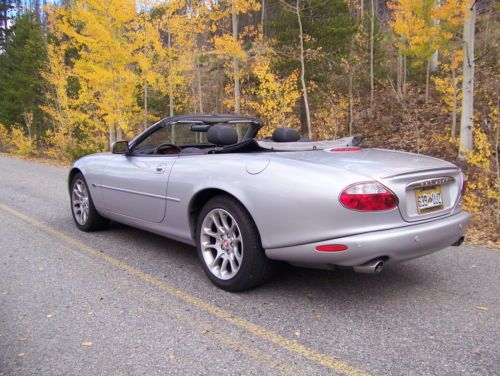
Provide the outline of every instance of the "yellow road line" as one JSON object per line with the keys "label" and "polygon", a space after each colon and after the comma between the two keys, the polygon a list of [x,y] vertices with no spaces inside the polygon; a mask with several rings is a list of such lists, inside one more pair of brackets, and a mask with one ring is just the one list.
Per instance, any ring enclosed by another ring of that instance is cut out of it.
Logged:
{"label": "yellow road line", "polygon": [[79,249],[103,261],[116,267],[141,280],[146,282],[175,297],[201,310],[209,313],[216,317],[243,329],[254,335],[299,355],[315,363],[347,376],[368,376],[369,374],[352,366],[345,361],[331,357],[299,343],[286,338],[270,330],[234,315],[229,312],[212,305],[173,286],[152,276],[132,267],[85,244],[45,224],[10,207],[0,203],[0,208],[44,231],[61,239]]}
{"label": "yellow road line", "polygon": [[134,287],[117,276],[113,276],[104,266],[108,264],[99,264],[97,260],[83,253],[77,253],[72,249],[64,245],[59,245],[54,248],[53,240],[49,240],[50,234],[44,233],[46,235],[36,234],[31,231],[27,224],[12,222],[8,224],[15,226],[20,231],[33,238],[35,238],[46,244],[51,246],[51,249],[62,252],[85,264],[92,269],[100,271],[102,277],[136,297],[152,304],[165,311],[170,317],[181,322],[187,327],[191,328],[218,341],[227,348],[231,348],[253,359],[263,365],[286,376],[298,376],[303,374],[293,367],[288,366],[287,362],[276,360],[273,355],[241,340],[235,339],[233,335],[225,333],[213,327],[211,323],[204,322],[186,313],[187,312],[171,305],[165,305],[165,301],[157,298],[150,293]]}

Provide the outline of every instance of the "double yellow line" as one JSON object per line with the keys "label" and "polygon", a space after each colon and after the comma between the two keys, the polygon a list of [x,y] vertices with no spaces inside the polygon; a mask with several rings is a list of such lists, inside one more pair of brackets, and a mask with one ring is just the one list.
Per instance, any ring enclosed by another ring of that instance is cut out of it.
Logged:
{"label": "double yellow line", "polygon": [[272,343],[313,362],[341,374],[348,376],[369,376],[369,374],[352,366],[346,362],[332,357],[305,346],[297,342],[286,338],[268,329],[236,316],[229,312],[219,308],[201,299],[191,295],[169,284],[124,263],[95,249],[39,221],[16,210],[4,204],[0,203],[0,209],[1,209],[43,231],[58,238],[93,257],[113,266],[146,283],[156,287],[171,296],[175,297],[184,302],[219,319],[229,323],[254,335],[268,342]]}

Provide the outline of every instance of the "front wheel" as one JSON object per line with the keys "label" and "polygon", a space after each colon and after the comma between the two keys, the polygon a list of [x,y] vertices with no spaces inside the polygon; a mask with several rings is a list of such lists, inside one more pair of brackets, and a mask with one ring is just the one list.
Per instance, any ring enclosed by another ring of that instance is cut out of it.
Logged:
{"label": "front wheel", "polygon": [[246,290],[257,286],[263,283],[271,277],[273,266],[271,261],[266,257],[261,245],[260,237],[256,226],[246,209],[236,200],[227,196],[217,196],[208,201],[202,210],[198,219],[197,230],[197,242],[199,259],[206,274],[215,285],[225,290],[234,292]]}
{"label": "front wheel", "polygon": [[81,230],[86,232],[98,230],[105,228],[110,221],[102,217],[96,210],[85,179],[81,173],[76,173],[72,180],[70,196],[72,213],[76,226]]}

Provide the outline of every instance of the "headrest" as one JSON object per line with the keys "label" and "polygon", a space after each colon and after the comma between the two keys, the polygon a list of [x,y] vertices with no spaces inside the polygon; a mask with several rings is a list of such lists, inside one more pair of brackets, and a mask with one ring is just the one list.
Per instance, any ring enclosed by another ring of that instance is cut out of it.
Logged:
{"label": "headrest", "polygon": [[238,142],[238,135],[234,127],[226,125],[215,125],[210,127],[207,133],[207,140],[211,143],[217,145],[222,145],[222,146],[234,144]]}
{"label": "headrest", "polygon": [[297,130],[296,130],[292,128],[276,128],[274,132],[273,131],[272,140],[275,142],[294,142],[299,140],[300,139],[300,135]]}

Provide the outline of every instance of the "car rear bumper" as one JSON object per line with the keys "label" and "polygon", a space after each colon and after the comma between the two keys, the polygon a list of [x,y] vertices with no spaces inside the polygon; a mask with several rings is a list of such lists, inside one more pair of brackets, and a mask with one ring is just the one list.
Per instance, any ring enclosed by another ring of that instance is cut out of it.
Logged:
{"label": "car rear bumper", "polygon": [[[286,261],[297,264],[309,264],[313,266],[335,265],[349,267],[358,266],[378,258],[384,258],[387,263],[400,262],[422,256],[440,250],[457,242],[464,234],[466,228],[470,222],[470,214],[462,211],[458,214],[428,222],[387,230],[372,232],[306,244],[280,248],[266,249],[266,254],[270,259]],[[330,245],[333,244],[342,244],[348,247],[345,251],[329,252],[321,252],[314,249],[320,245]]]}

